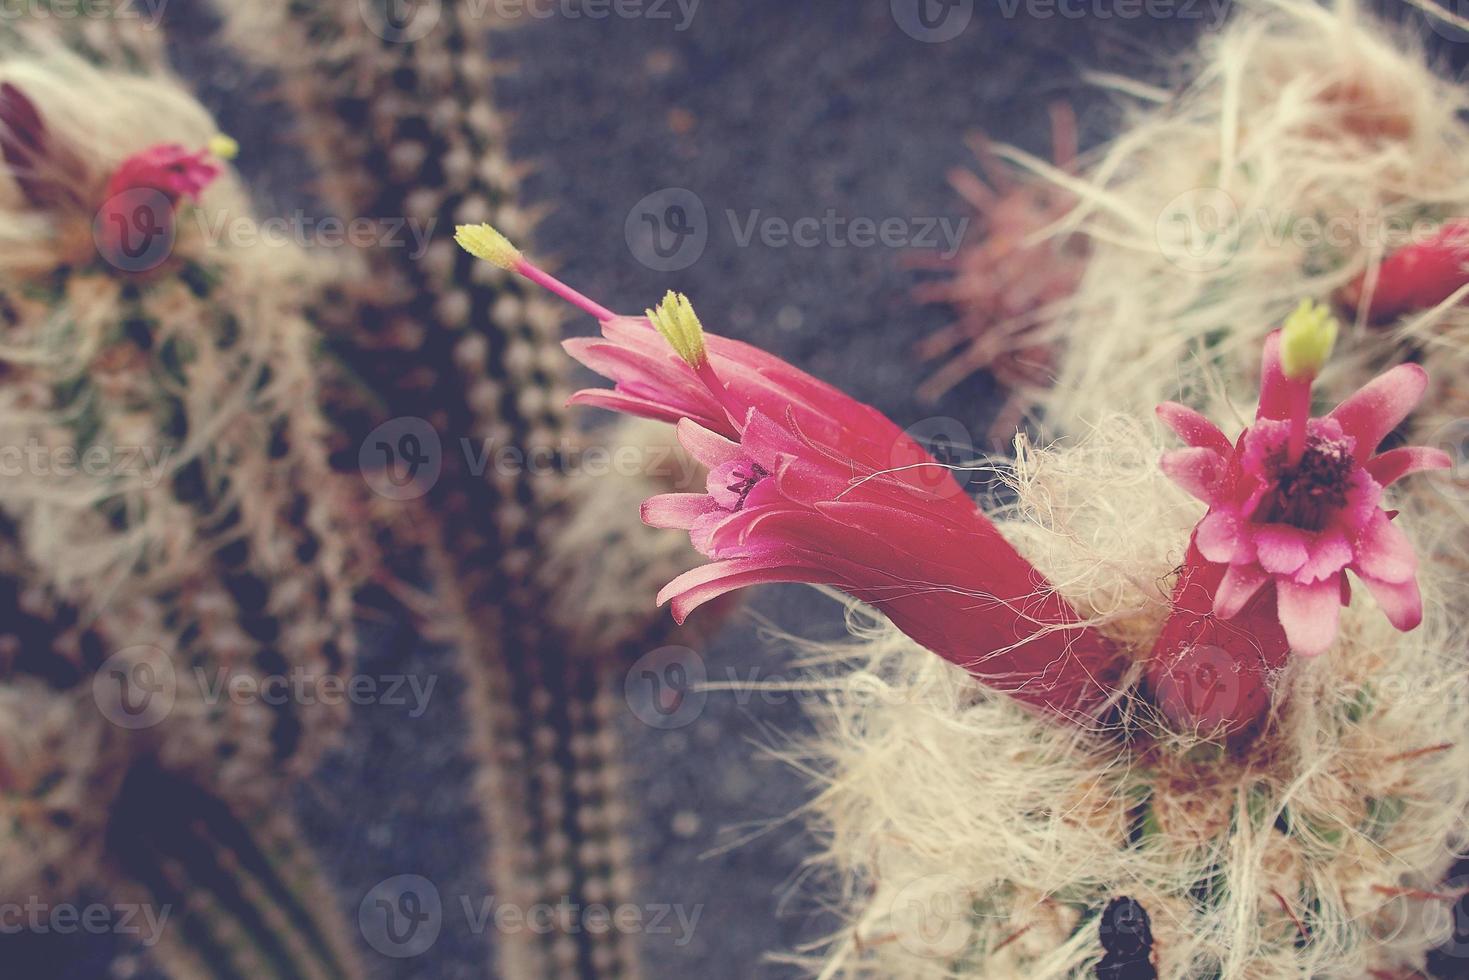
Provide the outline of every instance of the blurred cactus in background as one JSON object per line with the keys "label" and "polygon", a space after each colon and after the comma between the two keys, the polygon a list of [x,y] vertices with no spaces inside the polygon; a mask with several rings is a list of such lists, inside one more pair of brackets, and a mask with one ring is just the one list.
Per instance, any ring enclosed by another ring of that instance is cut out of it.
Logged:
{"label": "blurred cactus in background", "polygon": [[[934,400],[977,371],[987,370],[1012,393],[989,431],[996,443],[1009,444],[1033,388],[1046,386],[1052,370],[1054,337],[1050,320],[1053,305],[1073,294],[1088,254],[1084,238],[1047,236],[1047,229],[1061,221],[1073,202],[1059,184],[1025,172],[1000,156],[987,139],[979,135],[970,141],[988,182],[967,169],[952,172],[951,183],[979,215],[978,233],[955,258],[933,261],[947,276],[921,284],[915,293],[921,302],[946,304],[954,309],[958,319],[919,344],[920,355],[940,365],[919,390],[923,396]],[[1051,107],[1054,166],[1064,173],[1074,170],[1078,152],[1076,118],[1069,104],[1057,103]]]}
{"label": "blurred cactus in background", "polygon": [[[642,479],[588,475],[579,464],[590,443],[565,413],[568,362],[560,348],[561,314],[525,284],[462,253],[453,243],[453,224],[490,221],[525,239],[535,222],[517,200],[522,169],[506,153],[508,126],[494,106],[493,34],[511,26],[482,4],[449,2],[416,8],[425,23],[375,24],[350,5],[271,2],[223,7],[227,38],[255,64],[273,70],[330,205],[347,218],[405,222],[427,241],[426,251],[377,247],[352,257],[318,318],[337,366],[327,376],[338,468],[397,465],[403,437],[427,429],[439,443],[436,478],[378,508],[391,570],[404,578],[421,559],[434,577],[434,634],[455,644],[466,681],[471,751],[480,769],[477,793],[491,846],[487,876],[493,892],[510,904],[617,902],[631,899],[630,849],[622,833],[622,763],[614,722],[626,661],[655,646],[669,626],[648,600],[662,580],[694,564],[691,550],[641,525],[628,502],[699,479],[696,466],[675,452],[671,433],[628,427],[613,434],[613,444],[638,446],[647,469]],[[631,936],[558,929],[501,936],[497,967],[504,977],[633,976],[640,972]],[[474,453],[508,446],[520,459],[550,461],[548,466],[475,467]]]}
{"label": "blurred cactus in background", "polygon": [[[360,485],[331,472],[312,361],[317,342],[303,310],[320,284],[317,270],[300,250],[242,247],[209,234],[206,218],[251,221],[247,200],[229,174],[205,191],[198,206],[142,184],[120,205],[109,177],[138,153],[160,144],[204,145],[216,131],[207,114],[155,63],[124,59],[143,70],[99,68],[61,49],[53,35],[17,33],[6,37],[0,91],[7,238],[0,250],[0,443],[8,454],[0,492],[3,629],[0,684],[0,884],[7,898],[65,900],[82,884],[172,907],[175,919],[156,955],[183,975],[247,975],[352,976],[358,971],[329,901],[305,898],[323,889],[276,806],[285,787],[309,772],[345,722],[344,709],[322,699],[231,698],[230,685],[298,676],[313,684],[351,672],[353,595],[366,560],[354,533]],[[114,211],[133,240],[122,251],[102,247]],[[311,914],[266,915],[292,894]]]}
{"label": "blurred cactus in background", "polygon": [[[0,573],[20,617],[0,643],[0,806],[9,818],[0,849],[3,894],[66,896],[93,885],[176,909],[154,958],[176,975],[354,976],[361,968],[280,794],[310,772],[347,720],[339,700],[231,698],[222,684],[257,690],[281,677],[348,678],[354,666],[353,610],[382,604],[459,649],[494,893],[514,903],[627,900],[633,887],[615,729],[622,659],[655,646],[668,627],[647,597],[694,560],[686,546],[641,526],[628,502],[700,479],[667,432],[627,426],[612,441],[641,448],[642,478],[589,474],[579,460],[594,441],[567,422],[559,314],[512,279],[472,266],[451,240],[452,220],[492,220],[525,235],[533,221],[515,202],[520,171],[505,155],[506,127],[493,107],[490,10],[444,3],[434,29],[411,41],[382,35],[353,5],[267,3],[228,10],[226,39],[275,76],[317,170],[323,198],[340,218],[409,223],[425,250],[382,246],[311,252],[232,233],[256,221],[230,168],[188,148],[221,146],[212,121],[167,69],[162,34],[113,20],[56,19],[11,30],[1,71],[0,134],[8,172],[0,197],[14,230],[0,245],[0,444],[31,453],[0,489]],[[633,937],[556,931],[506,940],[498,964],[506,976],[638,974]],[[158,202],[117,176],[146,157],[200,163],[209,177]],[[431,479],[398,483],[404,434],[438,442]],[[511,447],[550,466],[479,466],[463,447]],[[589,549],[617,562],[587,572]],[[86,473],[55,460],[97,460]],[[404,584],[432,578],[431,597]]]}

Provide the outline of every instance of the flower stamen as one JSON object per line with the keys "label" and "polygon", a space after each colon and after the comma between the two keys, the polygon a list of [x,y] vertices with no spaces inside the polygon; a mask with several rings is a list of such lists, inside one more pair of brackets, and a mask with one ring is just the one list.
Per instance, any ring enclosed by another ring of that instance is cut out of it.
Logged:
{"label": "flower stamen", "polygon": [[1290,385],[1290,417],[1289,458],[1292,463],[1299,462],[1306,447],[1307,426],[1311,408],[1311,387],[1334,347],[1339,331],[1339,323],[1325,306],[1304,298],[1282,327],[1280,342],[1280,367]]}
{"label": "flower stamen", "polygon": [[455,241],[468,253],[508,271],[516,273],[548,290],[602,322],[614,319],[617,315],[525,259],[522,253],[501,233],[489,224],[482,223],[477,225],[461,225],[456,228]]}

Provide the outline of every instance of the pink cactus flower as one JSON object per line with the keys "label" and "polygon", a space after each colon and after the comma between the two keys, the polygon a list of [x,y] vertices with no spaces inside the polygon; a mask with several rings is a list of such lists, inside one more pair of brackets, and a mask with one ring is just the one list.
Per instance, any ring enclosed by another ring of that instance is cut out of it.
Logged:
{"label": "pink cactus flower", "polygon": [[705,333],[686,298],[671,295],[645,318],[618,317],[534,268],[500,236],[484,226],[460,229],[459,240],[470,252],[540,282],[601,320],[602,339],[567,341],[571,355],[616,382],[613,390],[581,392],[572,401],[676,423],[682,445],[709,469],[706,493],[661,495],[645,502],[642,516],[652,526],[683,529],[710,562],[673,580],[659,595],[680,623],[701,604],[735,590],[762,583],[799,582],[832,585],[876,607],[909,637],[1017,700],[1076,722],[1099,715],[1112,696],[1122,666],[1113,645],[1088,626],[1035,568],[1015,551],[940,463],[882,414],[763,351]]}
{"label": "pink cactus flower", "polygon": [[147,188],[161,192],[175,203],[184,198],[195,199],[219,176],[220,168],[211,159],[210,149],[189,150],[179,144],[159,144],[128,157],[109,178],[105,193],[107,199],[137,188]]}
{"label": "pink cactus flower", "polygon": [[1377,454],[1380,444],[1420,401],[1428,375],[1417,365],[1400,365],[1373,380],[1324,417],[1310,418],[1310,388],[1337,329],[1322,310],[1303,305],[1284,330],[1272,334],[1265,343],[1261,399],[1255,422],[1233,443],[1202,415],[1177,403],[1160,406],[1159,414],[1190,446],[1166,454],[1161,462],[1167,475],[1210,507],[1197,529],[1194,542],[1203,558],[1226,568],[1214,594],[1213,613],[1231,620],[1268,585],[1275,589],[1277,617],[1294,652],[1314,656],[1327,650],[1336,636],[1339,610],[1351,596],[1346,571],[1351,571],[1370,591],[1395,628],[1411,631],[1422,619],[1422,603],[1416,579],[1417,556],[1383,504],[1385,487],[1413,472],[1450,466],[1447,454],[1427,448],[1405,447]]}
{"label": "pink cactus flower", "polygon": [[222,135],[215,137],[207,148],[191,151],[177,144],[159,144],[135,154],[123,161],[109,178],[94,224],[94,237],[100,253],[113,267],[130,272],[144,272],[158,265],[168,255],[174,241],[177,206],[185,199],[194,200],[223,172],[216,160],[233,158],[238,149],[234,141]]}

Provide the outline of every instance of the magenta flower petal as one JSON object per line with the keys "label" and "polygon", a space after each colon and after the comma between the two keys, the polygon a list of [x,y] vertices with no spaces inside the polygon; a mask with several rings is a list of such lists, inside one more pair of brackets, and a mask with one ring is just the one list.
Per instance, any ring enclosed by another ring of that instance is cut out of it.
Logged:
{"label": "magenta flower petal", "polygon": [[1378,376],[1341,403],[1329,416],[1340,424],[1344,433],[1355,439],[1355,454],[1357,459],[1364,460],[1373,455],[1383,439],[1407,417],[1422,398],[1428,383],[1427,371],[1415,364],[1402,364]]}
{"label": "magenta flower petal", "polygon": [[1227,456],[1232,450],[1232,445],[1224,433],[1205,416],[1193,409],[1175,402],[1166,402],[1156,408],[1159,418],[1172,429],[1190,447],[1213,450],[1222,456]]}
{"label": "magenta flower petal", "polygon": [[1343,569],[1353,560],[1354,550],[1351,544],[1339,529],[1333,529],[1322,534],[1310,547],[1310,556],[1307,561],[1296,573],[1296,578],[1303,582],[1310,583],[1319,581],[1335,575]]}
{"label": "magenta flower petal", "polygon": [[743,457],[744,453],[738,444],[689,419],[680,419],[677,424],[676,431],[680,444],[701,465],[711,470]]}
{"label": "magenta flower petal", "polygon": [[752,557],[741,549],[731,549],[726,552],[721,552],[716,542],[720,535],[731,533],[729,525],[741,515],[734,515],[715,507],[694,521],[689,529],[690,543],[698,553],[710,559],[721,553],[726,557]]}
{"label": "magenta flower petal", "polygon": [[1295,575],[1307,561],[1309,555],[1307,535],[1301,530],[1283,525],[1267,525],[1257,529],[1254,533],[1258,563],[1265,571],[1275,575]]}
{"label": "magenta flower petal", "polygon": [[1302,584],[1289,580],[1281,580],[1278,584],[1278,613],[1292,649],[1303,656],[1315,656],[1325,652],[1335,638],[1340,608],[1340,585],[1334,578],[1310,584]]}
{"label": "magenta flower petal", "polygon": [[1364,465],[1366,470],[1379,485],[1386,487],[1411,474],[1424,471],[1447,469],[1453,469],[1452,458],[1445,451],[1424,447],[1406,446],[1390,450],[1368,460]]}
{"label": "magenta flower petal", "polygon": [[1363,577],[1393,584],[1401,584],[1412,579],[1417,569],[1417,557],[1406,535],[1392,523],[1384,511],[1378,510],[1356,542],[1356,569]]}
{"label": "magenta flower petal", "polygon": [[644,502],[641,509],[641,517],[644,523],[654,528],[689,530],[696,521],[711,511],[711,504],[707,494],[685,493],[670,493],[655,496]]}
{"label": "magenta flower petal", "polygon": [[1247,557],[1242,525],[1238,514],[1228,509],[1210,511],[1198,525],[1197,542],[1200,552],[1211,561],[1226,563],[1253,559],[1253,554]]}
{"label": "magenta flower petal", "polygon": [[1365,576],[1360,576],[1363,582],[1393,626],[1400,631],[1411,631],[1421,624],[1423,613],[1421,594],[1416,579],[1411,578],[1402,583],[1388,583]]}
{"label": "magenta flower petal", "polygon": [[1225,460],[1216,449],[1196,447],[1166,451],[1161,457],[1160,465],[1164,473],[1175,483],[1196,498],[1208,504],[1214,503],[1217,496],[1217,489],[1225,474]]}
{"label": "magenta flower petal", "polygon": [[700,606],[729,592],[758,584],[779,583],[824,583],[829,576],[818,567],[797,564],[778,557],[763,559],[741,558],[718,560],[680,575],[661,590],[656,598],[659,606],[669,602],[676,623],[683,624],[691,613]]}
{"label": "magenta flower petal", "polygon": [[1214,600],[1214,613],[1225,619],[1233,619],[1272,577],[1256,564],[1249,565],[1230,565],[1218,587]]}
{"label": "magenta flower petal", "polygon": [[1280,363],[1280,335],[1278,330],[1266,337],[1262,358],[1262,375],[1260,401],[1257,412],[1257,419],[1286,420],[1291,416],[1294,407],[1297,384],[1286,377]]}
{"label": "magenta flower petal", "polygon": [[717,419],[683,410],[653,398],[608,389],[586,389],[574,393],[567,400],[567,405],[599,408],[619,413],[673,424],[686,418],[706,428],[717,429],[721,422]]}

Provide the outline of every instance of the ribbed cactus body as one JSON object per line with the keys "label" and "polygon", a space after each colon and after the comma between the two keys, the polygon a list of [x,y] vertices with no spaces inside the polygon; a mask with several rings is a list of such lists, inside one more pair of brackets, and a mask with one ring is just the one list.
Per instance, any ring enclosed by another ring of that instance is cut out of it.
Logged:
{"label": "ribbed cactus body", "polygon": [[[421,419],[434,429],[442,448],[442,472],[415,508],[395,504],[396,530],[429,526],[427,557],[466,681],[471,753],[480,761],[478,796],[491,840],[489,876],[494,893],[507,904],[615,902],[631,898],[630,850],[622,831],[620,751],[615,729],[626,653],[658,646],[664,621],[647,597],[619,577],[573,574],[571,550],[592,563],[609,553],[651,577],[669,578],[688,565],[687,553],[637,523],[636,508],[602,509],[600,526],[588,528],[588,508],[614,491],[614,480],[574,474],[578,436],[565,411],[567,360],[560,348],[560,314],[523,282],[460,251],[452,240],[455,223],[492,222],[512,237],[527,238],[532,220],[517,203],[519,174],[507,155],[508,128],[493,104],[493,7],[452,0],[426,8],[437,22],[413,41],[373,28],[353,5],[275,2],[223,7],[232,41],[257,63],[275,70],[329,203],[347,216],[408,223],[430,237],[421,257],[402,247],[377,247],[360,256],[361,270],[319,314],[329,348],[344,368],[331,393],[338,465],[356,468],[368,433],[390,419]],[[627,937],[580,932],[497,936],[500,974],[510,977],[637,975],[637,947]],[[548,466],[475,466],[485,448],[534,454]]]}
{"label": "ribbed cactus body", "polygon": [[[273,810],[295,780],[307,774],[346,721],[342,698],[296,695],[345,678],[354,667],[353,599],[366,563],[357,537],[359,484],[332,471],[316,378],[317,339],[303,311],[321,285],[321,268],[296,249],[257,243],[244,195],[228,176],[175,216],[174,233],[134,265],[105,258],[94,242],[93,218],[107,174],[127,156],[161,141],[201,146],[215,131],[206,114],[162,74],[102,73],[59,51],[0,60],[0,79],[14,82],[47,123],[40,160],[71,182],[56,206],[6,176],[0,194],[8,226],[30,237],[0,253],[0,442],[8,468],[0,486],[0,614],[10,592],[24,617],[0,660],[0,800],[10,837],[0,839],[1,890],[43,887],[62,898],[84,882],[190,909],[163,938],[166,960],[206,965],[224,975],[349,976],[358,973],[311,863]],[[279,911],[279,897],[260,883],[287,874],[315,895],[304,917]],[[297,867],[246,869],[238,861],[269,838],[271,857]],[[220,942],[235,951],[216,963],[207,950]],[[163,833],[159,807],[184,830]],[[322,946],[297,940],[311,931],[332,939]],[[167,785],[169,806],[148,793]],[[149,706],[132,717],[118,703]]]}

